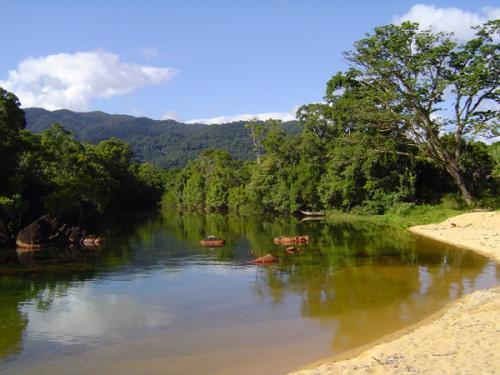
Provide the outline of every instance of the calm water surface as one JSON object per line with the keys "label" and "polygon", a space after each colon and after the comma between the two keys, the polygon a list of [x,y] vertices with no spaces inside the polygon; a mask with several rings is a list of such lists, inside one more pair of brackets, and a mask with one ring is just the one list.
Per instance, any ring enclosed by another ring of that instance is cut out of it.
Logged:
{"label": "calm water surface", "polygon": [[[262,374],[283,373],[319,359],[355,348],[421,320],[463,294],[498,284],[500,273],[495,263],[480,255],[414,236],[403,231],[362,222],[301,222],[296,219],[239,218],[220,215],[183,215],[165,212],[161,215],[130,220],[107,230],[105,243],[98,250],[52,249],[41,252],[9,252],[0,254],[0,373],[13,374],[161,373],[176,374]],[[283,247],[273,245],[272,237],[281,235],[310,234],[316,241],[304,247],[300,254],[286,255]],[[211,234],[223,237],[228,241],[222,249],[207,249],[198,245],[199,239]],[[254,266],[250,260],[270,252],[277,256],[280,262],[269,266]]]}

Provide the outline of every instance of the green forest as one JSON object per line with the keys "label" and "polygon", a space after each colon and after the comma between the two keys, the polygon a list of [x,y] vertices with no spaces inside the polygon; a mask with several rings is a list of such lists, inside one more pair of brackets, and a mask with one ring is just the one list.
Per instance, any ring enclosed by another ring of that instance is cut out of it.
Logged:
{"label": "green forest", "polygon": [[[30,124],[33,131],[26,129],[26,116],[15,94],[0,88],[0,218],[12,232],[46,211],[64,219],[81,222],[101,216],[161,205],[183,210],[232,212],[242,214],[270,213],[290,214],[300,210],[339,210],[362,214],[381,214],[408,210],[417,205],[449,202],[466,207],[499,207],[500,153],[498,110],[500,65],[498,40],[500,21],[496,20],[484,24],[476,30],[476,38],[461,44],[448,34],[420,30],[415,23],[381,26],[355,43],[352,50],[344,54],[350,68],[335,74],[327,83],[323,102],[303,105],[297,111],[297,123],[284,124],[276,120],[216,126],[171,124],[171,131],[165,132],[165,124],[150,123],[148,133],[134,135],[131,116],[114,117],[113,124],[105,127],[80,126],[88,131],[88,136],[78,135],[59,124],[47,128],[39,117],[49,115],[40,109],[31,109],[31,118],[37,110],[39,122]],[[170,153],[164,144],[183,144]],[[93,117],[110,115],[93,112]],[[232,136],[227,132],[234,125]]]}
{"label": "green forest", "polygon": [[[50,111],[40,108],[26,108],[25,112],[26,116],[26,129],[37,133],[49,128],[55,123],[60,123],[73,134],[76,139],[82,142],[96,143],[111,138],[117,138],[129,144],[133,152],[133,159],[142,162],[150,162],[164,169],[185,167],[189,161],[198,157],[203,150],[211,148],[228,150],[237,160],[250,160],[254,158],[250,133],[242,121],[214,126],[209,126],[202,124],[186,124],[171,120],[153,120],[148,118],[123,115],[114,115],[101,112],[88,112],[82,113],[65,110]],[[292,121],[283,124],[287,132],[292,134],[300,132],[301,126],[296,122]]]}
{"label": "green forest", "polygon": [[152,164],[133,162],[130,146],[118,139],[109,139],[95,144],[78,142],[65,128],[58,123],[38,134],[25,130],[25,113],[19,106],[19,101],[15,95],[0,88],[0,152],[2,163],[0,171],[0,221],[11,233],[15,233],[22,226],[47,212],[64,220],[75,222],[87,222],[101,215],[117,214],[132,209],[154,207],[161,198],[163,187],[162,171]]}
{"label": "green forest", "polygon": [[463,44],[454,41],[451,35],[418,30],[418,24],[407,22],[400,26],[390,25],[376,28],[374,33],[355,43],[353,50],[345,54],[351,66],[347,71],[335,74],[327,83],[324,102],[305,105],[298,109],[297,116],[303,132],[296,134],[286,133],[280,121],[252,122],[246,125],[251,131],[255,161],[236,161],[227,151],[209,150],[180,170],[170,172],[163,201],[164,205],[191,210],[292,213],[300,209],[333,209],[366,214],[382,214],[390,211],[403,212],[418,204],[436,204],[444,199],[457,205],[497,207],[500,184],[500,143],[473,141],[477,135],[486,141],[499,136],[498,108],[500,64],[498,52],[500,46],[493,39],[498,36],[500,21],[492,21],[477,29],[477,37]]}

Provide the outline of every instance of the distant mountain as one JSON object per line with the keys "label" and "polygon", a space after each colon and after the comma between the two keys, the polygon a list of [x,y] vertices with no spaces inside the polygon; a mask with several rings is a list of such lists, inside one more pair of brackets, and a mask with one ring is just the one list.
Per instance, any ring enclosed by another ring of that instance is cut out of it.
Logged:
{"label": "distant mountain", "polygon": [[[245,127],[246,122],[237,122],[219,125],[187,124],[171,120],[160,121],[147,118],[124,115],[114,115],[101,112],[89,112],[83,113],[66,110],[49,111],[39,108],[26,108],[27,129],[36,132],[40,132],[48,128],[55,123],[60,123],[67,129],[72,131],[78,140],[95,143],[113,137],[118,138],[128,143],[132,146],[138,160],[152,162],[166,168],[184,166],[188,161],[197,157],[202,150],[210,148],[218,148],[227,150],[236,158],[240,160],[250,160],[254,158],[250,133]],[[295,133],[301,130],[296,122],[289,122],[285,124],[287,131]]]}

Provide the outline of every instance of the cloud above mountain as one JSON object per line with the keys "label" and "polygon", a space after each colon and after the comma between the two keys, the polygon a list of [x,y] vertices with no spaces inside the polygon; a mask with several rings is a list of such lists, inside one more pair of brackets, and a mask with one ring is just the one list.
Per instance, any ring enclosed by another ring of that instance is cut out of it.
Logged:
{"label": "cloud above mountain", "polygon": [[240,121],[248,121],[256,119],[262,121],[273,119],[285,121],[291,121],[296,119],[295,115],[296,109],[294,109],[288,112],[275,112],[252,114],[244,114],[225,116],[219,116],[210,118],[200,119],[194,119],[186,122],[189,123],[200,123],[209,125],[216,124],[228,123]]}
{"label": "cloud above mountain", "polygon": [[399,24],[404,21],[409,21],[418,22],[423,29],[431,28],[434,32],[453,32],[458,40],[468,40],[474,37],[475,33],[471,27],[479,25],[489,20],[500,18],[500,7],[484,7],[477,13],[467,11],[453,7],[440,8],[434,5],[416,4],[410,8],[408,12],[400,16],[393,16],[392,23]]}
{"label": "cloud above mountain", "polygon": [[176,75],[176,70],[172,68],[147,66],[124,62],[117,54],[105,51],[93,51],[55,54],[37,58],[29,58],[19,63],[17,69],[9,71],[7,79],[0,82],[0,86],[15,93],[19,98],[23,107],[41,107],[51,110],[65,108],[75,110],[87,110],[91,101],[95,99],[105,99],[113,97],[126,95],[145,86],[162,84],[172,79]]}

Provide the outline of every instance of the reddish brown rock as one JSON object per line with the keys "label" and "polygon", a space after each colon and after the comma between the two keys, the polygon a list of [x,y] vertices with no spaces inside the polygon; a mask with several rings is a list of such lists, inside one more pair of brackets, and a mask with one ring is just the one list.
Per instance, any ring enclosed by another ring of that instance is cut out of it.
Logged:
{"label": "reddish brown rock", "polygon": [[271,254],[267,254],[264,256],[256,258],[253,262],[255,264],[269,264],[277,261],[277,258],[275,257]]}
{"label": "reddish brown rock", "polygon": [[288,254],[295,254],[300,253],[301,250],[299,248],[291,246],[290,246],[286,248],[285,251]]}

